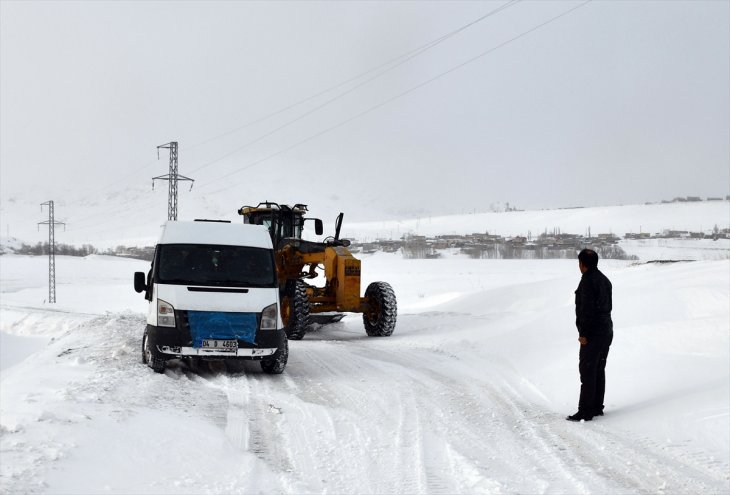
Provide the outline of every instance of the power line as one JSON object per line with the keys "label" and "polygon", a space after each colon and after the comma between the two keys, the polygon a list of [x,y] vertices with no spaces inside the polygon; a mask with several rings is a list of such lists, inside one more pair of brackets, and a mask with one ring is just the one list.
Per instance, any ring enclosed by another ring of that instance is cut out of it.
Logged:
{"label": "power line", "polygon": [[[167,175],[162,175],[152,178],[152,187],[154,191],[154,180],[159,180],[168,181],[168,220],[177,220],[178,214],[178,181],[190,181],[192,190],[193,179],[179,174],[178,169],[178,142],[170,142],[157,147],[159,160],[159,149],[169,149],[169,171]],[[97,214],[97,216],[102,214],[109,217],[109,210]],[[94,215],[82,219],[87,220],[93,217]],[[85,227],[81,227],[74,230],[81,230]],[[138,208],[139,204],[134,206]]]}
{"label": "power line", "polygon": [[94,189],[97,193],[105,190],[117,185],[121,182],[123,182],[130,178],[137,176],[139,172],[156,163],[158,159],[153,159],[143,165],[139,167],[134,169],[127,174],[104,186]]}
{"label": "power line", "polygon": [[[194,179],[178,174],[178,142],[171,142],[164,145],[158,146],[158,160],[159,158],[159,148],[170,149],[170,165],[168,174],[159,176],[153,178],[153,191],[154,189],[154,180],[165,180],[169,181],[168,194],[168,219],[177,219],[178,188],[177,181],[189,181],[194,182]],[[86,229],[95,226],[93,225],[83,227],[85,222],[94,218],[102,216],[107,217],[112,216],[113,211],[105,210],[100,212],[83,217],[76,224],[82,226],[72,229],[72,232]],[[151,207],[153,203],[151,198],[145,204],[136,203],[135,208],[140,209],[147,204]],[[122,213],[128,209],[122,206]]]}
{"label": "power line", "polygon": [[[192,172],[197,172],[233,155],[250,146],[301,120],[336,101],[384,75],[468,28],[489,17],[496,14],[517,3],[522,0],[511,0],[507,3],[445,35],[397,58],[398,62],[385,69],[380,71],[349,89],[338,94],[291,120],[231,151],[199,167],[192,170]],[[221,137],[227,135],[236,130],[217,136]],[[259,122],[269,117],[265,117],[254,122]],[[363,74],[365,75],[376,70],[374,69]],[[208,139],[208,143],[218,137]],[[345,85],[343,83],[331,89]],[[302,100],[307,101],[312,98]]]}
{"label": "power line", "polygon": [[[276,152],[254,161],[243,167],[233,172],[211,180],[201,185],[198,189],[206,187],[213,183],[230,177],[277,156],[287,152],[364,116],[433,82],[489,54],[554,22],[591,2],[592,0],[585,1],[517,35],[475,56],[440,73],[433,77],[375,105],[355,115]],[[213,191],[212,194],[224,191],[236,186],[232,185]],[[510,2],[502,7],[510,6],[515,2]]]}
{"label": "power line", "polygon": [[135,202],[131,211],[128,204],[120,204],[113,208],[100,208],[96,213],[83,217],[79,222],[75,222],[73,227],[69,228],[67,232],[74,232],[97,226],[96,222],[85,226],[88,221],[101,217],[107,218],[112,217],[116,218],[130,214],[139,217],[139,212],[153,207],[157,202],[157,197],[148,197]]}
{"label": "power line", "polygon": [[[370,74],[380,71],[372,77],[350,89],[332,98],[292,120],[216,159],[192,170],[192,172],[197,172],[226,158],[264,139],[339,99],[377,78],[404,64],[413,58],[436,46],[444,41],[494,15],[522,1],[523,0],[509,0],[508,2],[465,24],[452,31],[389,60],[377,66],[360,73],[346,80],[285,107],[233,129],[204,140],[190,146],[180,147],[184,150],[190,150],[254,125],[321,96]],[[140,171],[155,163],[154,159],[112,183],[97,189],[97,192],[105,190],[136,175]],[[83,217],[76,222],[77,226],[92,218],[100,216],[108,216],[108,211]],[[81,230],[86,227],[77,228],[73,230]]]}
{"label": "power line", "polygon": [[[264,116],[253,120],[243,125],[204,140],[183,149],[187,151],[234,133],[266,120],[337,89],[381,69],[388,67],[375,78],[397,67],[448,39],[491,16],[496,14],[522,1],[523,0],[509,0],[509,1],[495,9],[452,31],[411,50],[345,80]],[[363,83],[352,89],[360,87]]]}
{"label": "power line", "polygon": [[[569,14],[591,2],[593,0],[585,0],[584,2],[561,13],[536,26],[481,53],[434,76],[429,79],[410,88],[346,119],[332,126],[312,135],[285,148],[253,162],[230,173],[211,180],[201,185],[199,189],[204,188],[214,182],[229,178],[263,162],[282,154],[332,131],[348,124],[388,104],[420,89],[427,85],[472,63],[515,41],[528,35]],[[212,192],[215,193],[223,191],[236,186],[232,185]]]}

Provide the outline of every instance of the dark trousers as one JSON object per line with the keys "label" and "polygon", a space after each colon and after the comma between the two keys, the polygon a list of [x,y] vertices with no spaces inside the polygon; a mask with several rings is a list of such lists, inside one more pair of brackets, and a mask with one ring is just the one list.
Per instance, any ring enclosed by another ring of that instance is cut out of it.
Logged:
{"label": "dark trousers", "polygon": [[586,345],[581,346],[579,356],[579,368],[581,383],[579,406],[579,412],[591,415],[595,415],[603,411],[605,390],[605,369],[610,346],[612,342],[613,335],[611,334],[589,337]]}

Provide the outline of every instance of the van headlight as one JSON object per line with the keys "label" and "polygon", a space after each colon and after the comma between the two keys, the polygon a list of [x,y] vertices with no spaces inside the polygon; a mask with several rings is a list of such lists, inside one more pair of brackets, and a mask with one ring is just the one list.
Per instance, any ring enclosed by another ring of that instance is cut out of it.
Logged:
{"label": "van headlight", "polygon": [[167,327],[176,327],[174,310],[173,306],[165,301],[158,299],[157,307],[158,319],[158,326]]}
{"label": "van headlight", "polygon": [[263,330],[277,330],[278,310],[278,305],[275,303],[268,306],[262,311],[260,329]]}

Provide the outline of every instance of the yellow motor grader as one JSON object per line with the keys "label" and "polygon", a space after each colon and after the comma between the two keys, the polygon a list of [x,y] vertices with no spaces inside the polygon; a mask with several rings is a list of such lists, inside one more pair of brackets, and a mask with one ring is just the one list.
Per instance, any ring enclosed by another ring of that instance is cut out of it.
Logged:
{"label": "yellow motor grader", "polygon": [[[385,282],[372,282],[367,288],[363,298],[360,294],[361,261],[352,255],[348,248],[350,241],[339,237],[343,218],[343,212],[337,217],[334,237],[326,237],[322,243],[301,239],[305,221],[313,221],[316,235],[323,235],[323,225],[320,219],[304,217],[308,210],[306,205],[300,204],[289,206],[266,201],[255,206],[243,206],[238,211],[245,223],[266,226],[270,233],[275,251],[275,259],[280,290],[281,314],[288,338],[294,340],[300,340],[314,323],[324,324],[339,321],[347,312],[362,313],[366,333],[370,336],[390,336],[395,328],[397,313],[396,297],[391,286]],[[305,282],[319,276],[320,270],[324,270],[325,284],[321,287]]]}

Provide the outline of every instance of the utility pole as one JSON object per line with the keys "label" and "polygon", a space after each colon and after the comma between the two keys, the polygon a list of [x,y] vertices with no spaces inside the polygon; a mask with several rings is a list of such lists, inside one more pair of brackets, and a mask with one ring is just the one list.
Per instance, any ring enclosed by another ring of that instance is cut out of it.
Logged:
{"label": "utility pole", "polygon": [[41,204],[41,211],[43,211],[43,206],[48,206],[49,212],[49,219],[46,221],[38,222],[38,225],[49,225],[49,303],[56,303],[55,276],[55,225],[64,225],[65,229],[65,223],[55,221],[54,203],[52,200]]}
{"label": "utility pole", "polygon": [[178,181],[191,181],[191,190],[195,180],[178,174],[178,142],[171,142],[157,147],[158,151],[158,160],[160,148],[169,149],[170,162],[168,175],[162,175],[157,177],[153,177],[153,190],[155,180],[166,180],[169,182],[168,197],[168,220],[177,220],[178,212],[177,208],[178,200]]}

